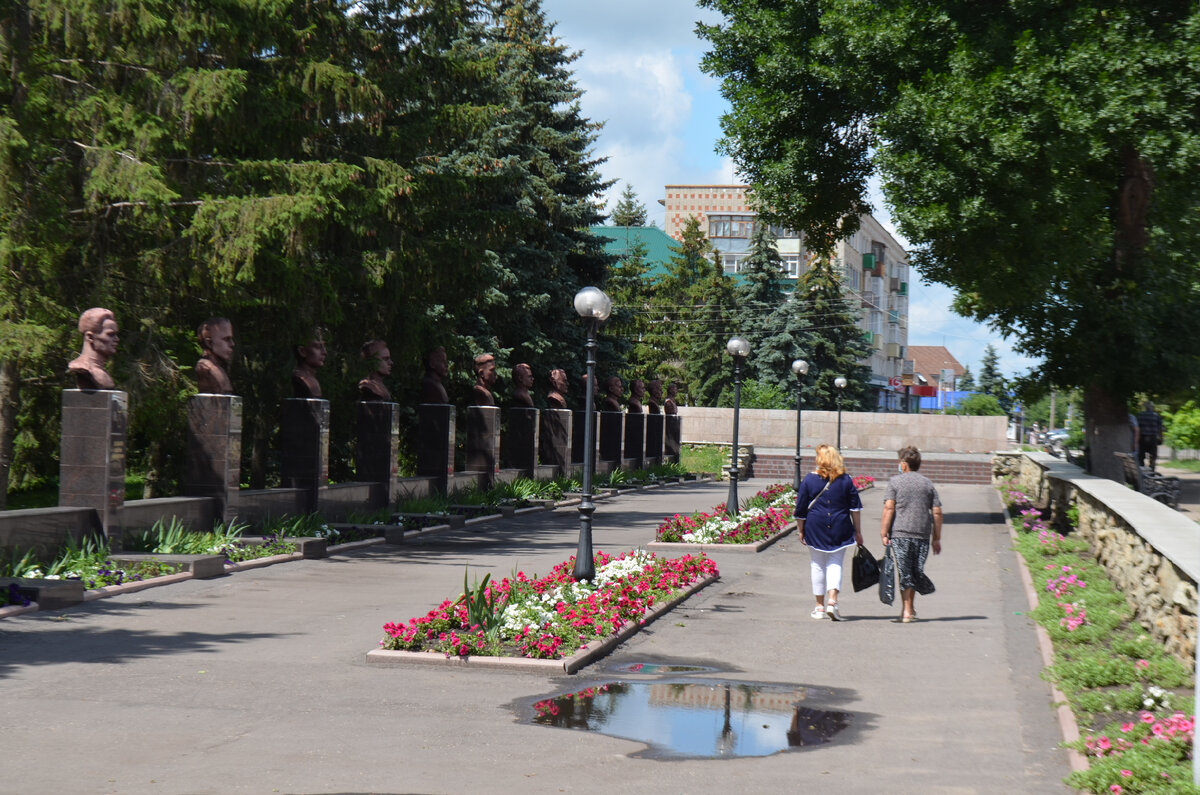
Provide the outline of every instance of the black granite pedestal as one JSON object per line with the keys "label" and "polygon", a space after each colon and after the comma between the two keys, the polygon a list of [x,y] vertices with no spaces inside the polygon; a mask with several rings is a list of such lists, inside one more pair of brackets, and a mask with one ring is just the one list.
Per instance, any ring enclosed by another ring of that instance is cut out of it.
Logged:
{"label": "black granite pedestal", "polygon": [[646,414],[645,431],[645,447],[646,465],[651,466],[661,463],[663,459],[664,445],[664,414]]}
{"label": "black granite pedestal", "polygon": [[491,406],[468,406],[466,413],[465,471],[482,473],[481,485],[488,489],[493,484],[499,471],[500,433],[500,408]]}
{"label": "black granite pedestal", "polygon": [[630,412],[625,417],[623,460],[633,469],[642,469],[645,465],[645,430],[646,414],[639,412]]}
{"label": "black granite pedestal", "polygon": [[319,503],[319,490],[328,484],[329,421],[329,402],[323,399],[303,398],[290,398],[283,401],[280,426],[281,470],[282,482],[285,487],[302,489],[305,493],[303,504],[307,512],[317,512]]}
{"label": "black granite pedestal", "polygon": [[547,409],[540,412],[539,455],[541,464],[553,466],[557,476],[566,476],[571,468],[571,456],[573,421],[574,412],[564,409]]}
{"label": "black granite pedestal", "polygon": [[399,407],[396,403],[380,401],[362,401],[357,404],[355,460],[358,481],[384,484],[388,505],[397,497],[399,463]]}
{"label": "black granite pedestal", "polygon": [[121,390],[83,390],[73,389],[62,392],[62,423],[60,453],[59,507],[90,507],[96,510],[101,528],[119,550],[121,536],[121,516],[125,493],[126,439],[128,420],[128,395]]}
{"label": "black granite pedestal", "polygon": [[183,489],[185,495],[207,497],[215,500],[214,517],[223,522],[232,521],[238,512],[238,496],[240,489],[240,471],[242,444],[242,400],[239,396],[201,393],[190,398],[188,404],[187,454],[185,462]]}
{"label": "black granite pedestal", "polygon": [[599,427],[599,461],[616,462],[619,467],[622,457],[622,452],[624,441],[625,414],[621,412],[603,411],[599,413],[600,418]]}
{"label": "black granite pedestal", "polygon": [[665,422],[664,435],[664,459],[675,463],[679,462],[681,439],[681,418],[677,415],[667,415],[663,418]]}
{"label": "black granite pedestal", "polygon": [[444,494],[448,488],[449,479],[454,473],[454,458],[456,423],[456,410],[452,404],[419,404],[417,408],[418,423],[417,434],[417,476],[434,478],[431,488]]}
{"label": "black granite pedestal", "polygon": [[539,410],[535,408],[514,407],[507,409],[507,425],[502,441],[504,458],[508,467],[519,470],[521,475],[531,478],[535,478],[538,461],[539,439]]}

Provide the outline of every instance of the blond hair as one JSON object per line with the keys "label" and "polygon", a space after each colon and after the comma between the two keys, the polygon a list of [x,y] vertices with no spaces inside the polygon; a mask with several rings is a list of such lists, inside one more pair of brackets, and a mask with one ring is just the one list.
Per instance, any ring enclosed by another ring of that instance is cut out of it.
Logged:
{"label": "blond hair", "polygon": [[827,444],[821,444],[816,449],[816,473],[829,482],[845,473],[843,457],[835,447]]}

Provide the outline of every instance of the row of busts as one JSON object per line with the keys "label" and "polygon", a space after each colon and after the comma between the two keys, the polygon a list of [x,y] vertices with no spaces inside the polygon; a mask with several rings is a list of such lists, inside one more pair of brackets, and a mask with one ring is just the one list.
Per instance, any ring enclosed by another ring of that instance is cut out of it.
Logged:
{"label": "row of busts", "polygon": [[[105,367],[116,352],[119,339],[119,328],[112,311],[101,308],[90,308],[81,315],[78,326],[83,338],[82,353],[67,366],[79,389],[112,389],[115,383]],[[197,334],[203,353],[195,368],[198,391],[210,394],[232,394],[232,385],[227,373],[235,346],[232,322],[228,318],[213,317],[200,324]],[[661,380],[651,380],[648,386],[640,378],[632,381],[628,401],[624,401],[624,383],[619,376],[611,376],[605,383],[606,394],[597,408],[602,411],[644,412],[643,401],[647,402],[649,414],[676,414],[676,387],[672,384],[664,398]],[[365,401],[391,401],[391,395],[384,379],[391,373],[393,364],[387,344],[381,340],[370,340],[359,351],[372,370],[358,385],[358,399]],[[296,347],[297,365],[291,376],[294,395],[299,398],[322,398],[317,372],[325,363],[327,349],[319,333],[309,343]],[[445,384],[449,374],[448,359],[444,348],[438,347],[428,354],[419,399],[421,403],[449,404]],[[484,353],[473,360],[476,378],[472,391],[472,405],[497,406],[494,388],[497,379],[495,357]],[[531,393],[535,379],[529,364],[522,363],[513,367],[514,385],[510,404],[515,407],[535,407]],[[550,371],[545,401],[550,408],[566,409],[569,382],[565,371],[557,368]],[[586,374],[581,380],[584,390],[587,383]],[[592,387],[596,394],[599,390],[599,382]]]}

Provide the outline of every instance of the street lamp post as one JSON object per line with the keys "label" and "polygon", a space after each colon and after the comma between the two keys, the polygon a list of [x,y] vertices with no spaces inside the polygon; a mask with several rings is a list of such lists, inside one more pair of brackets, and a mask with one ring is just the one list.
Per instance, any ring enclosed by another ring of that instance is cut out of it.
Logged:
{"label": "street lamp post", "polygon": [[577,314],[588,322],[586,350],[587,384],[585,391],[585,425],[582,494],[578,509],[580,517],[580,530],[576,558],[572,575],[574,580],[595,580],[594,557],[592,547],[592,518],[595,508],[592,496],[592,481],[595,463],[596,445],[596,428],[594,408],[594,394],[597,342],[596,338],[599,324],[610,316],[612,300],[600,289],[589,286],[582,289],[575,295],[574,306]]}
{"label": "street lamp post", "polygon": [[802,393],[804,378],[809,369],[809,364],[804,360],[798,359],[793,361],[791,368],[796,377],[797,387],[796,412],[796,438],[794,488],[799,493],[802,478],[801,469],[801,455],[802,427],[801,423],[802,411]]}
{"label": "street lamp post", "polygon": [[737,482],[739,477],[738,456],[738,432],[740,405],[741,365],[750,352],[750,345],[745,339],[734,336],[727,344],[727,351],[733,359],[734,393],[734,405],[730,475],[730,486],[728,498],[726,502],[726,516],[736,516],[738,512],[738,505]]}
{"label": "street lamp post", "polygon": [[844,392],[848,382],[845,377],[839,376],[835,379],[834,384],[838,390],[837,395],[838,418],[837,423],[837,447],[840,452],[842,445],[841,439],[842,421],[842,404]]}

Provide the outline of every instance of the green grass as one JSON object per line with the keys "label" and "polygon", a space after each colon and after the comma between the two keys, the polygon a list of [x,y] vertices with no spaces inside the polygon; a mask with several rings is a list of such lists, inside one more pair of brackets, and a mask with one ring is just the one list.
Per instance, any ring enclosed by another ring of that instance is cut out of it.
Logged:
{"label": "green grass", "polygon": [[715,445],[702,445],[686,443],[681,445],[680,456],[680,464],[687,472],[719,475],[724,464],[728,462],[728,447],[722,447]]}
{"label": "green grass", "polygon": [[1182,470],[1190,472],[1200,472],[1200,460],[1170,460],[1162,458],[1157,460],[1157,464],[1160,468]]}

